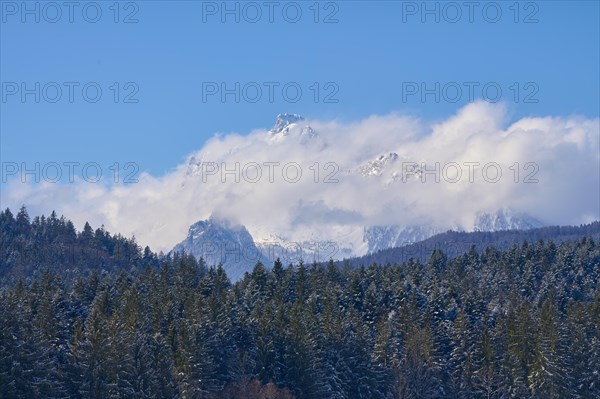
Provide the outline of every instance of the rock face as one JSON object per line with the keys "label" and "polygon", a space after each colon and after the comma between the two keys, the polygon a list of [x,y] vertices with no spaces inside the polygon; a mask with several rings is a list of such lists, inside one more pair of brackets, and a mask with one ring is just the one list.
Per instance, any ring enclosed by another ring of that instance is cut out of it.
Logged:
{"label": "rock face", "polygon": [[291,114],[285,113],[283,114],[278,114],[275,124],[271,130],[270,129],[271,133],[275,134],[287,132],[289,131],[290,125],[295,125],[305,120],[303,116],[296,114]]}
{"label": "rock face", "polygon": [[222,264],[228,275],[234,281],[240,279],[246,271],[251,271],[255,264],[260,261],[266,264],[267,260],[256,246],[250,234],[244,226],[236,225],[224,220],[216,218],[211,216],[208,220],[202,220],[195,223],[190,227],[186,238],[173,248],[172,252],[183,252],[194,255],[197,259],[202,258],[208,266]]}
{"label": "rock face", "polygon": [[318,136],[317,132],[309,125],[303,125],[305,118],[297,114],[279,114],[274,125],[269,131],[271,143],[276,143],[288,139],[295,139],[301,144],[305,144],[310,142],[317,138]]}

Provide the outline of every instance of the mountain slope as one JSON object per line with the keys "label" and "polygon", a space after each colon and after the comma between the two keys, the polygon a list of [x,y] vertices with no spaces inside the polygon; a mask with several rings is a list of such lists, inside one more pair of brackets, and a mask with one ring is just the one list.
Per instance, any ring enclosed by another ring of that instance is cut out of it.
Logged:
{"label": "mountain slope", "polygon": [[356,266],[367,266],[374,263],[382,264],[403,262],[412,258],[416,260],[426,261],[434,250],[442,250],[451,258],[469,251],[473,245],[479,251],[490,246],[494,246],[500,250],[506,249],[514,245],[518,245],[525,241],[532,243],[542,240],[553,240],[556,244],[588,236],[600,241],[600,220],[589,224],[578,226],[551,226],[525,230],[504,230],[492,232],[477,231],[473,232],[462,232],[450,231],[438,234],[419,242],[400,247],[387,249],[363,256],[351,258],[336,263],[341,264],[347,261]]}
{"label": "mountain slope", "polygon": [[198,259],[202,258],[208,266],[222,264],[228,275],[234,281],[240,279],[246,271],[250,271],[258,261],[268,264],[267,260],[256,246],[251,235],[244,226],[234,224],[228,221],[212,216],[208,219],[199,221],[190,226],[187,237],[173,248],[172,252],[192,254]]}
{"label": "mountain slope", "polygon": [[[399,225],[374,226],[365,228],[364,239],[368,244],[368,253],[372,253],[389,248],[400,247],[412,244],[429,238],[444,231],[441,227],[426,224],[403,227]],[[542,227],[545,225],[538,220],[526,214],[515,212],[508,208],[504,208],[491,213],[483,212],[478,213],[473,226],[457,227],[451,229],[456,231],[477,232],[491,232],[507,230],[525,230]]]}

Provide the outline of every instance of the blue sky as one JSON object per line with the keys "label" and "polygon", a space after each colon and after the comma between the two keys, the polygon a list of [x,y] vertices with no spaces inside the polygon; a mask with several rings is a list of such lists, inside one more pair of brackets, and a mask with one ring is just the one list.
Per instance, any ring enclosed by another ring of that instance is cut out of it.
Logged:
{"label": "blue sky", "polygon": [[[599,1],[555,1],[515,2],[479,2],[470,23],[467,9],[458,2],[462,15],[454,24],[455,10],[443,3],[427,2],[429,8],[439,7],[439,23],[432,13],[422,22],[422,2],[380,1],[319,2],[316,17],[314,2],[275,2],[272,24],[262,0],[249,6],[239,2],[239,23],[232,14],[221,22],[223,2],[177,1],[119,2],[119,16],[115,15],[114,1],[98,2],[103,13],[96,24],[85,21],[82,9],[87,6],[87,19],[94,20],[95,7],[78,1],[71,24],[66,7],[59,18],[46,2],[26,2],[30,8],[39,7],[39,23],[34,14],[23,17],[22,2],[1,1],[0,76],[2,91],[0,118],[0,157],[3,162],[97,162],[103,165],[131,162],[154,175],[162,175],[181,163],[186,155],[202,146],[215,132],[248,132],[252,129],[270,127],[278,113],[292,112],[323,119],[356,120],[372,114],[409,113],[432,119],[444,119],[469,101],[465,82],[473,82],[475,97],[480,98],[485,84],[502,88],[501,101],[506,102],[514,119],[530,116],[571,116],[598,117],[600,54]],[[240,85],[240,101],[236,103],[232,93],[222,101],[219,94],[203,96],[203,88],[235,87],[237,81]],[[406,94],[407,88],[434,87],[440,84],[440,99]],[[40,103],[36,103],[33,93],[22,99],[19,92],[11,93],[23,83],[30,89],[39,81]],[[281,87],[292,88],[301,87],[302,95],[295,104],[285,98]],[[93,81],[87,100],[92,100],[97,85],[103,92],[98,102],[87,102],[80,88]],[[66,82],[75,82],[73,102],[69,101]],[[55,97],[54,81],[63,89],[57,103],[48,102]],[[451,102],[456,85],[464,89],[457,102]],[[262,15],[254,24],[246,20],[256,17],[254,5],[260,6]],[[291,24],[298,4],[302,14],[299,21]],[[273,102],[269,100],[266,82],[274,87]],[[263,90],[256,102],[247,101],[255,97],[256,84]],[[498,7],[502,11],[498,22],[491,23]],[[137,23],[123,23],[129,14]],[[228,7],[235,8],[237,2],[228,2]],[[124,103],[126,97],[138,103]],[[118,88],[118,103],[114,98]]]}

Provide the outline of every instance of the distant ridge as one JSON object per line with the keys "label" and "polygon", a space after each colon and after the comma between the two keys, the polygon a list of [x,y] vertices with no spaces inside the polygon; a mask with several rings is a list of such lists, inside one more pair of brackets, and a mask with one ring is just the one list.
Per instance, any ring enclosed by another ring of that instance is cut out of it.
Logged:
{"label": "distant ridge", "polygon": [[345,259],[335,263],[340,264],[347,262],[356,267],[367,266],[373,264],[401,263],[411,258],[425,262],[434,250],[438,249],[443,251],[448,257],[452,258],[469,251],[473,244],[479,253],[487,247],[493,246],[500,250],[506,249],[516,244],[520,244],[526,241],[534,243],[540,240],[547,241],[551,240],[556,244],[584,237],[591,237],[595,240],[600,240],[600,220],[588,224],[577,226],[550,226],[524,230],[506,230],[490,232],[485,231],[467,232],[450,231],[438,234],[419,242],[403,246],[381,250],[364,256]]}

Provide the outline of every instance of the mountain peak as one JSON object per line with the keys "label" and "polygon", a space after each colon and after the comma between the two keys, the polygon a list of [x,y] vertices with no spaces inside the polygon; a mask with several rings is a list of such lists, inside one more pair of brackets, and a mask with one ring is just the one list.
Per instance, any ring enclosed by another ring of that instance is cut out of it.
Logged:
{"label": "mountain peak", "polygon": [[305,120],[305,118],[298,114],[291,114],[286,113],[282,114],[278,114],[275,124],[271,130],[272,133],[280,133],[286,129],[289,125],[300,122]]}
{"label": "mountain peak", "polygon": [[246,271],[251,271],[254,265],[260,261],[264,263],[268,261],[256,246],[251,235],[244,226],[213,214],[207,219],[198,221],[190,226],[187,237],[173,248],[172,253],[179,253],[183,252],[194,255],[197,259],[201,258],[210,266],[221,264],[227,272],[228,276],[234,281],[239,280]]}
{"label": "mountain peak", "polygon": [[396,162],[399,158],[398,154],[394,152],[390,152],[387,154],[383,154],[379,156],[375,159],[366,163],[358,168],[359,173],[365,176],[373,175],[378,176],[382,174],[385,167],[389,164]]}

